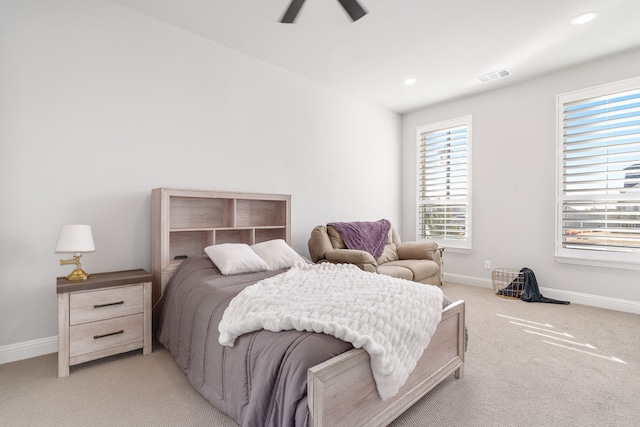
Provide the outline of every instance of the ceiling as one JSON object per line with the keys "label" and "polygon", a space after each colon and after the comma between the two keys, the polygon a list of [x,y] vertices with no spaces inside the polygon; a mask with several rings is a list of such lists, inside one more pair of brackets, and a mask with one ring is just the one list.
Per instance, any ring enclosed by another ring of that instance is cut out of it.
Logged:
{"label": "ceiling", "polygon": [[[640,0],[360,0],[360,4],[370,13],[353,23],[337,0],[306,0],[294,24],[279,23],[291,0],[110,0],[119,4],[315,81],[400,113],[445,100],[493,89],[525,80],[562,68],[640,46]],[[481,85],[475,77],[508,67],[513,75]],[[579,14],[595,10],[599,15],[593,22],[577,26],[571,25],[570,20]],[[409,77],[418,81],[409,86],[402,83]]]}

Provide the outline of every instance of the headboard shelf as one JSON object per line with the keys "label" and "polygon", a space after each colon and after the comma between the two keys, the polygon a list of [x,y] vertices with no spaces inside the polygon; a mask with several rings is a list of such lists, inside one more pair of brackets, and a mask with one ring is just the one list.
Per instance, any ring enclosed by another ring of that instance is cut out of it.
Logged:
{"label": "headboard shelf", "polygon": [[224,227],[198,227],[176,228],[172,228],[168,231],[172,233],[187,232],[217,231],[233,230],[252,229],[258,230],[263,229],[283,229],[287,228],[283,225],[255,225],[251,226]]}
{"label": "headboard shelf", "polygon": [[233,227],[233,199],[209,199],[203,198],[175,196],[171,198],[170,210],[171,224],[171,228],[226,227]]}
{"label": "headboard shelf", "polygon": [[215,244],[230,243],[241,243],[252,244],[274,239],[282,239],[290,244],[290,195],[176,189],[163,187],[152,190],[152,267],[154,303],[160,298],[170,277],[184,258],[203,255],[205,247]]}

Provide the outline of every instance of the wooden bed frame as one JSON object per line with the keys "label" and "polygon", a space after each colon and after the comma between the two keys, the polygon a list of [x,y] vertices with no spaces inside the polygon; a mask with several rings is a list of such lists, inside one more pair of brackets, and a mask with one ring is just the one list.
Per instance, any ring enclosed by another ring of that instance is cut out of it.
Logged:
{"label": "wooden bed frame", "polygon": [[[308,427],[363,426],[386,426],[452,373],[457,378],[463,377],[465,309],[464,301],[456,301],[443,311],[442,319],[417,365],[397,395],[384,401],[380,399],[371,371],[368,353],[362,349],[352,349],[308,370],[307,385],[309,416]],[[182,256],[202,255],[204,247],[214,244],[233,242],[250,244],[280,238],[290,243],[290,196],[255,193],[236,193],[159,188],[152,191],[152,266],[154,305],[159,301],[170,276],[179,264]],[[154,325],[157,314],[154,310]]]}
{"label": "wooden bed frame", "polygon": [[464,364],[464,340],[465,310],[464,301],[459,300],[450,305],[443,311],[442,319],[416,367],[396,396],[384,401],[380,399],[371,371],[368,353],[362,349],[352,349],[310,369],[307,375],[307,388],[309,412],[308,427],[351,426],[386,426],[452,373],[459,379],[463,376]]}

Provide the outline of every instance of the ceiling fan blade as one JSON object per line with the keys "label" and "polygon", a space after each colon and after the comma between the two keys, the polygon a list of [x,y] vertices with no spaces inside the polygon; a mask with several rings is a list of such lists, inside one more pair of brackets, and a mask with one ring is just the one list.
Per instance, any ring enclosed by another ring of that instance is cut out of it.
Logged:
{"label": "ceiling fan blade", "polygon": [[287,10],[283,16],[280,22],[283,23],[293,23],[295,20],[305,0],[292,0]]}
{"label": "ceiling fan blade", "polygon": [[348,13],[353,21],[355,21],[361,18],[368,13],[363,7],[361,7],[357,0],[338,0],[347,13]]}

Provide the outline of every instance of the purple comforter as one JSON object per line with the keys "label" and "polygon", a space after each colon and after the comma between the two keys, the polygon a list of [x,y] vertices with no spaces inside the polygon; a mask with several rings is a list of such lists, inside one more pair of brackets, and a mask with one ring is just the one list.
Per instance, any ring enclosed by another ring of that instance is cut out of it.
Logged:
{"label": "purple comforter", "polygon": [[307,405],[306,382],[307,369],[352,348],[350,344],[328,335],[307,332],[287,331],[275,333],[264,330],[243,335],[236,340],[234,347],[223,347],[218,342],[218,324],[230,300],[244,288],[260,280],[281,273],[280,271],[223,276],[207,257],[185,259],[170,281],[165,291],[158,333],[158,339],[171,353],[195,389],[216,407],[243,426],[265,427],[306,426],[308,412]]}

